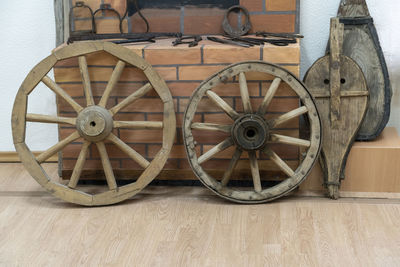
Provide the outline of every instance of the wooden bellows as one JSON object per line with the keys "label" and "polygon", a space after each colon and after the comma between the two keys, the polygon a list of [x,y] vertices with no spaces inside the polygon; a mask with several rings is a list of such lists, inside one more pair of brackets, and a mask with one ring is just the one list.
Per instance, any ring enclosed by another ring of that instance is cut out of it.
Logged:
{"label": "wooden bellows", "polygon": [[342,171],[344,170],[346,159],[355,137],[365,115],[368,103],[368,91],[365,78],[359,66],[351,59],[341,53],[343,38],[344,25],[340,23],[338,18],[333,18],[331,22],[330,45],[330,54],[316,61],[305,76],[305,82],[314,98],[316,99],[316,103],[322,119],[323,135],[323,141],[321,157],[320,161],[324,172],[325,184],[328,189],[330,197],[336,199],[339,197],[339,189]]}

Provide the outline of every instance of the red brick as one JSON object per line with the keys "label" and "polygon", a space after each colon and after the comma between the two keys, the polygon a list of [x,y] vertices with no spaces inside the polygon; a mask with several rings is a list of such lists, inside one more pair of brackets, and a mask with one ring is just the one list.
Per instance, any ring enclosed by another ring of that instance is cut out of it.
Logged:
{"label": "red brick", "polygon": [[200,83],[196,82],[181,82],[183,83],[175,82],[169,82],[167,84],[173,96],[191,96],[196,88],[198,87]]}
{"label": "red brick", "polygon": [[284,63],[298,64],[300,61],[300,55],[299,44],[292,44],[286,47],[278,47],[271,45],[266,45],[263,50],[263,60],[268,62],[277,63],[275,64]]}
{"label": "red brick", "polygon": [[184,26],[184,30],[185,34],[219,34],[223,32],[222,27],[222,23],[225,11],[217,8],[189,8],[185,8]]}
{"label": "red brick", "polygon": [[[142,70],[133,67],[131,68],[125,68],[120,78],[120,81],[148,81],[148,79],[145,75]],[[176,67],[154,67],[153,69],[165,80],[175,80],[177,79],[176,72]]]}
{"label": "red brick", "polygon": [[181,46],[173,47],[173,46],[166,48],[161,48],[161,46],[156,46],[155,50],[152,46],[144,50],[145,54],[145,60],[149,62],[150,64],[155,65],[162,65],[185,64],[201,64],[201,55],[200,46],[189,48],[185,45],[186,46]]}
{"label": "red brick", "polygon": [[[123,112],[163,112],[164,110],[164,105],[160,98],[144,98],[142,97],[132,103],[120,111]],[[125,98],[120,98],[119,97],[118,102],[122,102]]]}
{"label": "red brick", "polygon": [[[153,32],[180,32],[180,10],[174,9],[143,9],[141,11],[144,17],[148,20],[150,29]],[[141,17],[136,12],[131,18],[132,32],[145,32],[146,26]]]}
{"label": "red brick", "polygon": [[267,11],[292,11],[296,10],[296,0],[268,0],[266,3],[266,7]]}
{"label": "red brick", "polygon": [[166,81],[172,81],[177,80],[177,71],[176,67],[154,67],[154,70]]}
{"label": "red brick", "polygon": [[206,79],[212,75],[226,67],[227,66],[182,66],[178,68],[179,72],[179,80],[191,80],[202,81]]}
{"label": "red brick", "polygon": [[263,5],[264,1],[260,0],[240,0],[240,5],[244,6],[247,9],[251,12],[254,11],[259,11],[259,12],[264,10],[264,6]]}
{"label": "red brick", "polygon": [[263,31],[281,33],[279,32],[290,33],[295,31],[295,22],[296,16],[291,14],[271,14],[267,15],[252,15],[251,19],[253,27],[252,28],[252,32]]}
{"label": "red brick", "polygon": [[126,142],[137,143],[162,143],[162,137],[163,133],[162,130],[136,130],[124,129],[120,129],[120,138]]}
{"label": "red brick", "polygon": [[204,64],[221,63],[234,63],[242,61],[253,60],[260,60],[260,47],[256,46],[249,48],[232,47],[228,49],[226,46],[205,46],[203,51],[204,55]]}

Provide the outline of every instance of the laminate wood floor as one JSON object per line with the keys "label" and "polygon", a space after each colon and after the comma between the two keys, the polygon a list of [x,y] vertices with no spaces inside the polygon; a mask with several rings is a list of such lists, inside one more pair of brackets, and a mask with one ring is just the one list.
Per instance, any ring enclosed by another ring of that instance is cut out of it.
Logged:
{"label": "laminate wood floor", "polygon": [[[287,197],[269,204],[253,205],[242,205],[230,203],[215,196],[203,187],[150,187],[133,199],[117,205],[107,207],[85,208],[65,203],[56,199],[46,192],[30,177],[21,164],[0,164],[0,266],[400,266],[400,200],[349,198],[343,198],[338,201],[317,197]],[[45,166],[56,173],[56,164]]]}

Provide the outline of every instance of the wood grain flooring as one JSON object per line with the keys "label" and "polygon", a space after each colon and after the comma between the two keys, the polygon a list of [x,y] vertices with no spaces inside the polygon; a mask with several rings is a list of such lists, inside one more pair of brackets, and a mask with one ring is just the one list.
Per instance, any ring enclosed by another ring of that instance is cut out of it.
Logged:
{"label": "wood grain flooring", "polygon": [[[317,197],[307,197],[291,196],[272,203],[259,205],[243,205],[233,204],[218,198],[202,187],[150,187],[137,197],[121,204],[107,207],[85,208],[65,203],[54,198],[37,185],[20,164],[0,164],[0,266],[400,266],[400,199],[389,199],[342,198],[338,201]],[[54,164],[47,164],[46,168],[56,175],[58,167]]]}

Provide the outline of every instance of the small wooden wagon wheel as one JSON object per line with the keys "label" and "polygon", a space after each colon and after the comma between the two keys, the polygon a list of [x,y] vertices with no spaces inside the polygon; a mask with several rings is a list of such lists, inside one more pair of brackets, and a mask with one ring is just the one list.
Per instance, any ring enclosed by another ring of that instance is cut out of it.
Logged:
{"label": "small wooden wagon wheel", "polygon": [[[28,75],[21,86],[15,100],[12,116],[12,125],[14,144],[23,164],[36,181],[55,196],[69,202],[88,206],[113,204],[129,198],[138,193],[156,177],[164,166],[172,146],[175,135],[176,122],[172,97],[166,84],[147,62],[128,49],[108,42],[86,42],[73,44],[57,50],[37,65]],[[25,141],[26,122],[65,124],[73,125],[77,128],[73,133],[36,157],[32,153]],[[28,96],[41,81],[55,93],[69,104],[76,112],[77,116],[72,118],[27,113]],[[77,57],[78,59],[86,102],[86,106],[81,106],[47,75],[57,61]],[[142,129],[158,129],[163,131],[162,147],[151,162],[147,160],[136,151],[111,132],[119,128]],[[80,138],[84,141],[70,180],[67,185],[52,181],[42,167],[41,164],[71,143]],[[117,121],[113,119],[114,115],[146,94],[154,88],[163,103],[164,107],[163,121]],[[96,105],[92,94],[86,54],[103,51],[116,57],[118,60],[100,100]],[[86,158],[89,147],[93,142],[96,146],[99,152],[108,186],[103,192],[92,194],[79,190],[77,186]],[[145,169],[135,182],[118,187],[105,145],[106,141],[115,144],[119,149]],[[145,85],[131,94],[118,104],[106,110],[106,104],[119,79],[126,65],[133,66],[143,71],[148,80]]]}
{"label": "small wooden wagon wheel", "polygon": [[[288,193],[297,187],[305,178],[312,168],[318,157],[321,145],[321,123],[317,109],[312,97],[305,87],[293,74],[278,66],[260,61],[249,61],[235,64],[226,68],[207,79],[198,87],[192,96],[186,110],[183,125],[183,133],[185,146],[190,164],[197,177],[210,189],[222,197],[236,202],[247,203],[258,203],[270,201]],[[297,95],[303,105],[273,119],[268,119],[266,113],[280,86],[284,81]],[[231,119],[232,123],[227,125],[205,122],[194,122],[194,116],[203,97],[207,97]],[[252,106],[249,95],[248,85],[246,77],[250,72],[268,74],[272,76],[273,80],[259,107]],[[288,177],[271,187],[263,188],[261,180],[257,155],[260,151],[283,172]],[[243,112],[236,111],[224,100],[212,90],[221,83],[230,80],[235,77],[239,80],[238,88],[243,105]],[[278,134],[277,130],[281,124],[303,115],[308,119],[310,132],[308,140]],[[245,150],[248,155],[253,187],[248,188],[230,186],[230,180],[236,166]],[[235,150],[227,168],[221,177],[212,177],[201,165],[213,158],[220,152],[234,146]],[[290,145],[305,149],[302,161],[295,171],[271,148],[271,144]],[[224,132],[229,137],[204,153],[196,151],[196,145],[200,145],[194,138],[194,131]]]}

